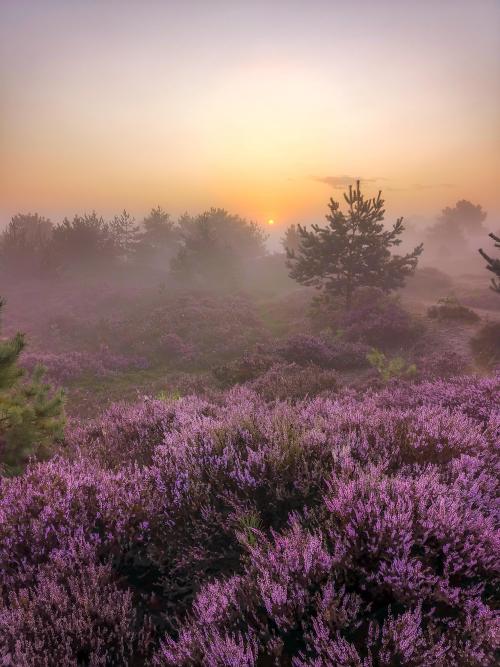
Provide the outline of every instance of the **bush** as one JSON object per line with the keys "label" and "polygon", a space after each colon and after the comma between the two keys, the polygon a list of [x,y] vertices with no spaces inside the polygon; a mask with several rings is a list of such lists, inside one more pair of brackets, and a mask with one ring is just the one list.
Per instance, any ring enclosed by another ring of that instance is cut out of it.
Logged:
{"label": "bush", "polygon": [[489,322],[483,326],[480,330],[471,340],[471,347],[476,360],[481,365],[487,367],[492,368],[500,364],[500,322]]}
{"label": "bush", "polygon": [[297,334],[288,338],[277,345],[276,353],[287,361],[301,365],[314,364],[323,368],[332,368],[338,370],[346,370],[367,367],[366,355],[370,351],[370,347],[361,343],[348,342],[338,338],[331,339],[305,334]]}
{"label": "bush", "polygon": [[475,323],[481,318],[471,309],[461,304],[453,297],[448,297],[439,300],[437,305],[429,307],[427,313],[429,317],[433,319],[457,321],[467,323]]}
{"label": "bush", "polygon": [[351,341],[357,341],[384,350],[407,345],[415,340],[422,332],[422,326],[417,322],[404,310],[396,299],[385,295],[379,290],[371,288],[365,288],[357,291],[351,307],[343,316],[340,324],[345,338]]}
{"label": "bush", "polygon": [[296,400],[307,396],[312,397],[328,391],[336,391],[338,387],[338,377],[335,371],[320,369],[314,366],[303,367],[293,363],[276,363],[265,373],[248,384],[256,393],[267,401],[282,400]]}
{"label": "bush", "polygon": [[301,365],[315,364],[320,366],[331,367],[332,361],[332,356],[330,347],[321,338],[306,334],[296,334],[289,337],[282,342],[278,343],[276,350],[277,354],[287,362],[294,363]]}
{"label": "bush", "polygon": [[212,371],[213,375],[223,386],[228,387],[236,384],[240,384],[254,379],[266,372],[275,362],[272,356],[259,352],[245,354],[240,358],[226,364],[215,367]]}
{"label": "bush", "polygon": [[3,664],[36,667],[45,667],[49,664],[66,665],[86,664],[93,665],[118,664],[127,665],[148,653],[148,627],[140,628],[130,591],[121,590],[111,568],[91,561],[78,563],[62,554],[57,553],[51,558],[47,567],[42,570],[35,585],[30,589],[11,593],[8,607],[0,616],[0,630]]}
{"label": "bush", "polygon": [[378,350],[374,349],[367,355],[367,358],[372,367],[376,369],[382,381],[387,382],[390,380],[395,379],[410,378],[416,375],[417,369],[415,364],[408,364],[403,358],[399,356],[389,359],[382,353]]}
{"label": "bush", "polygon": [[[63,396],[61,391],[56,391],[44,381],[42,367],[37,366],[27,378],[19,363],[19,357],[25,347],[25,340],[22,334],[18,333],[10,339],[0,339],[0,476],[4,474],[13,475],[21,472],[30,457],[47,458],[50,454],[55,440],[62,435],[64,423]],[[4,301],[0,300],[0,312]]]}
{"label": "bush", "polygon": [[428,353],[418,358],[416,362],[417,374],[420,379],[447,378],[453,377],[465,374],[469,369],[469,364],[463,356],[453,350],[447,350]]}

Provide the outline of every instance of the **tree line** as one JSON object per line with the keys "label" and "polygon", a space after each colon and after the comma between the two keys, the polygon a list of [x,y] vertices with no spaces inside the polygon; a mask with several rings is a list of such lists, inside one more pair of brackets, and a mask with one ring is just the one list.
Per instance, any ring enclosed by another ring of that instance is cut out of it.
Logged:
{"label": "tree line", "polygon": [[0,261],[3,269],[18,274],[59,273],[124,265],[128,267],[168,268],[178,279],[203,280],[209,273],[216,279],[218,271],[225,279],[235,272],[238,263],[264,255],[266,236],[258,224],[229,213],[223,209],[213,208],[197,216],[183,215],[176,221],[159,206],[152,209],[140,224],[126,210],[109,221],[93,212],[68,218],[55,225],[48,219],[36,213],[20,214],[14,216],[0,238]]}
{"label": "tree line", "polygon": [[[181,283],[203,287],[243,286],[244,266],[267,255],[266,234],[259,225],[219,208],[213,208],[197,216],[183,215],[176,222],[159,206],[152,209],[140,224],[125,210],[108,222],[95,212],[68,218],[55,225],[48,219],[36,213],[14,215],[0,239],[0,267],[15,274],[56,273],[119,266],[166,270]],[[347,207],[345,213],[339,203],[331,199],[325,225],[313,224],[310,228],[293,224],[286,230],[283,242],[289,276],[301,284],[318,288],[327,300],[341,300],[348,308],[355,290],[364,286],[376,287],[387,293],[403,286],[407,277],[413,274],[423,250],[422,242],[406,253],[397,253],[404,229],[403,218],[398,218],[391,228],[384,226],[385,210],[381,192],[374,198],[364,198],[359,181],[343,196]],[[487,215],[480,206],[461,199],[454,207],[447,207],[427,235],[427,243],[447,245],[450,252],[456,249],[457,238],[478,237],[486,232],[482,224]],[[480,253],[487,262],[487,267],[494,275],[491,287],[499,292],[500,262],[481,249]],[[499,247],[499,237],[490,234]]]}

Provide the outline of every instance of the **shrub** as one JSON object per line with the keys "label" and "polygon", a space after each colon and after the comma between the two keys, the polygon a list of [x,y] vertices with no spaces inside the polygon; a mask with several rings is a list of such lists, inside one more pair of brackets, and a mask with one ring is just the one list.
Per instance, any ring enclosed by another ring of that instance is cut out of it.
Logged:
{"label": "shrub", "polygon": [[306,334],[294,334],[278,344],[276,351],[285,361],[302,365],[314,364],[328,368],[332,366],[332,352],[330,348],[324,340],[318,337]]}
{"label": "shrub", "polygon": [[357,369],[368,367],[369,363],[367,359],[367,355],[370,350],[370,346],[357,342],[350,342],[338,338],[331,342],[331,366],[338,371]]}
{"label": "shrub", "polygon": [[465,374],[469,369],[469,363],[462,355],[453,350],[448,350],[444,351],[439,351],[428,353],[418,358],[416,362],[417,374],[420,379],[445,378],[453,377]]}
{"label": "shrub", "polygon": [[93,665],[117,664],[126,665],[148,654],[148,627],[141,628],[133,604],[131,591],[121,591],[110,567],[93,563],[76,563],[62,554],[54,554],[48,566],[41,572],[35,585],[31,589],[14,592],[10,595],[8,607],[0,615],[1,658],[4,664],[35,667],[46,667],[51,664],[66,665],[88,664]]}
{"label": "shrub", "polygon": [[374,349],[366,356],[369,362],[377,371],[383,382],[387,382],[392,379],[398,378],[409,378],[416,375],[417,369],[415,364],[408,364],[403,358],[399,356],[388,359],[381,351]]}
{"label": "shrub", "polygon": [[[63,397],[61,392],[53,390],[51,386],[44,381],[42,368],[37,366],[29,376],[25,378],[23,369],[19,366],[19,357],[25,345],[24,335],[18,333],[13,338],[0,340],[0,475],[5,474],[11,475],[19,473],[30,458],[35,456],[41,459],[49,456],[55,439],[61,436],[64,424]],[[0,311],[4,302],[0,300]]]}
{"label": "shrub", "polygon": [[286,364],[282,363],[276,363],[265,373],[248,384],[256,393],[267,401],[295,399],[316,396],[327,391],[336,391],[338,387],[338,377],[335,371],[320,369],[314,366],[303,367],[293,363]]}
{"label": "shrub", "polygon": [[215,367],[212,371],[213,375],[222,385],[226,387],[247,382],[256,378],[267,371],[275,362],[272,356],[261,352],[245,353],[241,358],[240,358],[226,364]]}
{"label": "shrub", "polygon": [[304,365],[315,364],[323,368],[332,368],[338,370],[343,370],[366,367],[367,365],[366,355],[370,350],[369,346],[359,343],[345,341],[340,338],[331,338],[321,337],[305,334],[297,334],[289,337],[277,345],[276,350],[277,354],[289,362]]}
{"label": "shrub", "polygon": [[500,363],[500,322],[487,322],[471,340],[471,347],[476,360],[483,366],[492,368]]}
{"label": "shrub", "polygon": [[439,300],[437,305],[429,307],[427,313],[429,317],[433,319],[458,321],[466,323],[476,323],[480,318],[474,311],[458,302],[456,298],[452,297],[448,297]]}
{"label": "shrub", "polygon": [[422,331],[421,325],[417,322],[404,310],[396,299],[386,296],[379,290],[368,288],[357,290],[351,307],[343,316],[341,320],[341,327],[344,337],[351,341],[358,341],[383,350],[406,345],[414,341]]}

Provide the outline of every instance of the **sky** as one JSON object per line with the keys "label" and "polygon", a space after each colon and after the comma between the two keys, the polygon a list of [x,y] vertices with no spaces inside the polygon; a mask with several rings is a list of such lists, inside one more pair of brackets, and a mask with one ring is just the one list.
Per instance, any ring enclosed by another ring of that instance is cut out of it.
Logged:
{"label": "sky", "polygon": [[264,224],[273,219],[276,227],[323,219],[330,196],[338,199],[351,180],[359,177],[368,195],[382,188],[390,215],[431,216],[463,197],[481,205],[500,221],[500,0],[288,1],[165,0],[0,0],[0,223],[19,211],[37,211],[57,221],[64,216],[95,209],[106,216],[126,208],[139,218],[158,203],[174,215],[219,206]]}

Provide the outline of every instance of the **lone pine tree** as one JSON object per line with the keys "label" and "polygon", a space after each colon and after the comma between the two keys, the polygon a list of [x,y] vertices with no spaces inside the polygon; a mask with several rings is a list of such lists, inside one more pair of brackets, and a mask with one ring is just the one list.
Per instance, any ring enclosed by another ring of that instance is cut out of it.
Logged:
{"label": "lone pine tree", "polygon": [[[493,273],[495,277],[492,277],[491,282],[491,289],[499,293],[500,293],[500,258],[493,258],[488,255],[481,249],[479,249],[479,252],[484,259],[486,260],[487,264],[487,269]],[[488,235],[494,240],[496,248],[500,248],[500,237],[499,237],[492,233]]]}
{"label": "lone pine tree", "polygon": [[[61,436],[64,423],[62,393],[58,391],[54,392],[49,385],[43,382],[43,369],[39,366],[29,378],[23,378],[23,371],[18,364],[19,356],[26,344],[23,335],[18,333],[12,339],[0,340],[0,474],[12,475],[21,472],[25,464],[30,457],[44,458],[49,452],[54,439]],[[4,302],[0,300],[0,311]]]}
{"label": "lone pine tree", "polygon": [[340,210],[340,204],[331,199],[329,205],[330,213],[326,216],[328,226],[312,225],[311,231],[298,224],[299,246],[296,250],[287,249],[287,264],[292,278],[303,284],[321,289],[327,296],[343,298],[346,308],[350,306],[353,293],[358,287],[373,286],[388,292],[404,285],[404,279],[413,273],[423,248],[422,243],[410,253],[403,255],[391,254],[391,248],[401,243],[400,235],[405,230],[400,217],[389,231],[383,226],[385,211],[381,191],[375,198],[365,199],[360,190],[360,182],[356,181],[356,187],[349,186],[349,193],[343,195],[348,207],[346,214]]}

